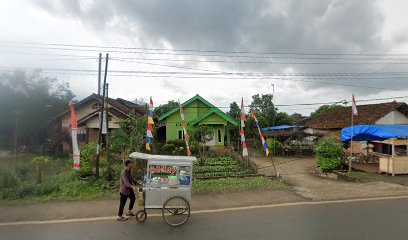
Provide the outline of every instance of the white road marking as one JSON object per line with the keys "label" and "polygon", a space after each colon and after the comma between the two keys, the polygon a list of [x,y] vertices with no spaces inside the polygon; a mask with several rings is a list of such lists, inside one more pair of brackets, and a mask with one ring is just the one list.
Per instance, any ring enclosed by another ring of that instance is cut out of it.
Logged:
{"label": "white road marking", "polygon": [[[331,204],[346,203],[359,202],[372,201],[389,200],[408,199],[408,196],[393,196],[389,197],[384,197],[364,198],[354,199],[336,200],[314,201],[309,201],[288,203],[265,205],[259,205],[242,207],[238,207],[217,209],[202,210],[192,211],[191,214],[195,214],[216,213],[234,211],[269,208],[285,207],[296,206],[312,205]],[[95,221],[112,220],[116,220],[117,216],[110,216],[108,217],[79,218],[73,219],[50,220],[34,221],[24,221],[8,222],[4,222],[0,223],[0,227],[3,226],[33,225],[48,224],[71,223],[90,222]],[[161,214],[148,214],[148,217],[156,217],[161,216]],[[133,218],[128,220],[129,221],[135,220]]]}

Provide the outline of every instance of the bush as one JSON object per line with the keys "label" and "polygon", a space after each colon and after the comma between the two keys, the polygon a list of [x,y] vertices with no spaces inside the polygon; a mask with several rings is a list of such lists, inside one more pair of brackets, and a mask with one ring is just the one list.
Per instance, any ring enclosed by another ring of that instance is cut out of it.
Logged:
{"label": "bush", "polygon": [[81,167],[79,171],[79,175],[82,177],[85,177],[93,175],[93,170],[95,166],[96,160],[96,148],[97,148],[96,144],[87,144],[82,147],[80,154],[81,154]]}
{"label": "bush", "polygon": [[167,144],[166,144],[162,147],[163,151],[170,153],[174,151],[176,148],[177,147],[173,144],[169,143]]}
{"label": "bush", "polygon": [[17,184],[18,180],[12,173],[8,168],[3,167],[1,168],[0,169],[0,189],[4,188],[11,187],[15,186]]}
{"label": "bush", "polygon": [[314,150],[316,158],[317,165],[320,166],[321,170],[324,172],[329,172],[333,170],[340,169],[341,167],[343,154],[344,154],[343,150],[342,145],[335,140],[333,139],[321,139],[317,145]]}
{"label": "bush", "polygon": [[267,146],[271,154],[278,155],[284,154],[283,153],[283,148],[284,150],[282,143],[276,140],[272,139],[268,139],[267,142]]}

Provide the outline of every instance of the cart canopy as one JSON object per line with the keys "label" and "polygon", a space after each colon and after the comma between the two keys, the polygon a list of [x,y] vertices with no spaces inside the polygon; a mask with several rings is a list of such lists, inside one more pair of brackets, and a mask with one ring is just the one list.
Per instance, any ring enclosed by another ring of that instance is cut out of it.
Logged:
{"label": "cart canopy", "polygon": [[352,140],[355,141],[368,141],[372,140],[373,141],[377,140],[380,141],[389,139],[394,138],[408,138],[408,125],[356,125],[352,127],[343,128],[341,131],[341,142],[348,142]]}
{"label": "cart canopy", "polygon": [[177,162],[194,162],[196,159],[196,157],[180,156],[160,155],[145,154],[145,153],[134,152],[129,155],[130,158],[133,158],[147,160],[158,161]]}

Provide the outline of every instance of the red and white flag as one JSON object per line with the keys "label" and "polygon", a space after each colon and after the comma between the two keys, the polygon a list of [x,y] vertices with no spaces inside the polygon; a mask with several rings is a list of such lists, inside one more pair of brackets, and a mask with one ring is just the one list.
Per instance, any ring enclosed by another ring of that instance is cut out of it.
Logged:
{"label": "red and white flag", "polygon": [[242,97],[241,106],[241,128],[240,133],[242,148],[243,150],[242,155],[245,156],[243,157],[248,156],[248,152],[246,143],[245,139],[244,130],[246,118],[246,116],[244,106],[243,99]]}
{"label": "red and white flag", "polygon": [[77,140],[77,132],[78,130],[77,125],[77,121],[73,103],[71,101],[69,105],[70,106],[71,120],[71,135],[72,139],[73,159],[73,168],[77,170],[81,169],[80,168],[80,153]]}
{"label": "red and white flag", "polygon": [[187,154],[187,156],[191,156],[191,152],[189,146],[188,140],[187,129],[184,118],[184,113],[181,103],[180,105],[180,101],[178,101],[179,106],[180,110],[181,121],[182,123],[183,130],[184,136],[184,140],[186,144]]}
{"label": "red and white flag", "polygon": [[355,98],[353,93],[352,98],[352,114],[354,115],[358,115],[358,112],[356,103]]}

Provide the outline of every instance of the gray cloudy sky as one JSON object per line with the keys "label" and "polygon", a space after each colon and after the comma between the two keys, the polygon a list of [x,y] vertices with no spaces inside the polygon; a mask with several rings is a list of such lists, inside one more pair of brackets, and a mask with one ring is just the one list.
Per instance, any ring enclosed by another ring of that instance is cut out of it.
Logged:
{"label": "gray cloudy sky", "polygon": [[[87,0],[55,1],[39,0],[31,1],[16,0],[0,2],[0,68],[10,67],[43,68],[45,74],[69,81],[78,99],[96,91],[97,75],[84,75],[85,72],[67,72],[48,70],[55,69],[97,70],[97,49],[71,47],[11,44],[14,42],[31,42],[144,48],[140,49],[110,49],[109,70],[118,71],[191,72],[199,73],[238,72],[242,75],[220,75],[216,78],[204,74],[197,78],[177,77],[171,74],[139,74],[134,76],[124,73],[112,72],[107,76],[110,87],[110,96],[131,99],[146,99],[152,95],[157,105],[178,98],[183,101],[198,93],[218,106],[228,106],[231,101],[239,101],[242,96],[248,104],[252,95],[258,93],[271,93],[273,83],[276,89],[276,104],[286,104],[335,101],[350,98],[352,92],[360,99],[404,96],[408,86],[408,71],[404,69],[408,64],[408,50],[408,22],[404,11],[408,6],[407,1],[401,0],[303,0],[249,0],[245,1],[229,0],[160,0],[137,0],[131,1]],[[310,107],[280,107],[281,111],[308,113],[314,109]],[[145,49],[176,49],[213,50],[216,52],[206,52],[147,50]],[[251,79],[242,79],[254,74],[258,75],[275,74],[273,78]],[[225,53],[226,51],[241,52],[255,52],[264,54],[242,53]],[[282,53],[314,53],[310,54],[286,54]],[[330,77],[315,76],[324,73]],[[355,73],[349,77],[343,73]],[[162,65],[178,66],[179,68],[170,67]]]}

